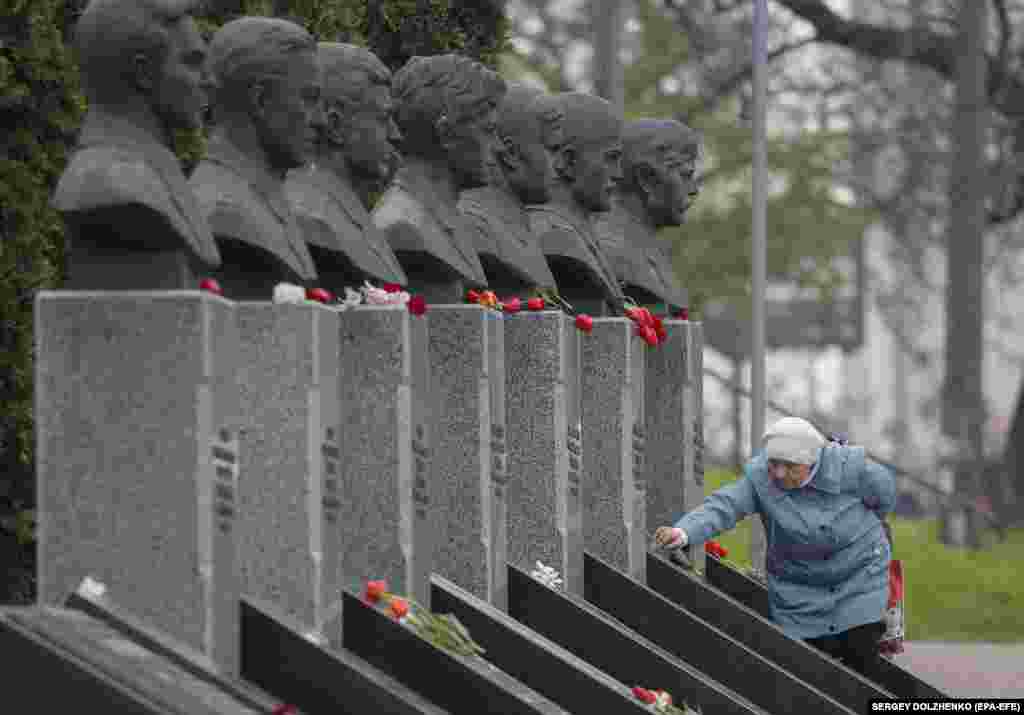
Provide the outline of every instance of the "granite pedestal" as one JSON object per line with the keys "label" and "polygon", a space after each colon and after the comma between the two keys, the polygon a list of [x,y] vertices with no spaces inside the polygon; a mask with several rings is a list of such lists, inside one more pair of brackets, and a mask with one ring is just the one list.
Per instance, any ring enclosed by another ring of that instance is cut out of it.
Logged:
{"label": "granite pedestal", "polygon": [[351,589],[360,590],[368,579],[386,579],[392,592],[408,594],[426,606],[428,602],[434,538],[431,527],[429,488],[430,477],[433,390],[429,359],[428,317],[413,315],[403,306],[359,307],[340,313],[339,371],[338,375],[340,420],[338,482],[325,484],[326,549],[336,550],[342,557],[325,565],[324,577],[329,581],[339,580]]}
{"label": "granite pedestal", "polygon": [[39,535],[38,553],[39,599],[42,604],[60,604],[88,575],[105,585],[108,593],[130,613],[213,659],[227,673],[238,671],[238,568],[235,545],[238,474],[239,391],[236,374],[239,346],[234,304],[209,293],[182,291],[137,293],[41,292],[36,299],[36,416]]}
{"label": "granite pedestal", "polygon": [[580,405],[580,336],[571,319],[561,312],[543,311],[508,315],[505,320],[506,399],[508,466],[508,562],[532,570],[538,561],[559,571],[569,592],[582,593],[582,529],[580,479],[583,463]]}
{"label": "granite pedestal", "polygon": [[643,583],[646,564],[646,516],[647,500],[643,469],[644,455],[644,382],[645,352],[653,352],[661,348],[650,348],[634,334],[632,321],[622,318],[600,318],[595,320],[591,334],[581,336],[581,374],[583,454],[583,529],[585,549],[598,555]]}
{"label": "granite pedestal", "polygon": [[[704,498],[702,457],[703,439],[701,413],[702,407],[700,386],[702,365],[698,324],[689,321],[665,320],[667,338],[658,348],[646,351],[645,405],[646,457],[644,461],[644,474],[647,487],[647,537],[652,540],[654,530],[661,526],[672,525],[686,512],[700,505]],[[689,551],[698,568],[703,568],[704,553],[702,543],[692,545]]]}
{"label": "granite pedestal", "polygon": [[430,359],[436,389],[434,447],[430,483],[431,515],[437,540],[433,570],[499,608],[506,609],[505,532],[506,513],[504,460],[505,412],[504,326],[502,313],[476,305],[440,305],[429,309]]}
{"label": "granite pedestal", "polygon": [[[326,486],[337,483],[340,458],[338,391],[339,349],[338,311],[309,301],[297,304],[254,302],[237,303],[236,312],[240,343],[239,372],[242,412],[246,418],[240,434],[240,514],[238,542],[243,594],[274,603],[308,629],[322,631],[330,613],[339,611],[342,585],[338,568],[324,568],[339,559],[337,539],[328,539],[325,533],[338,527]],[[323,634],[332,642],[340,642],[340,632]]]}

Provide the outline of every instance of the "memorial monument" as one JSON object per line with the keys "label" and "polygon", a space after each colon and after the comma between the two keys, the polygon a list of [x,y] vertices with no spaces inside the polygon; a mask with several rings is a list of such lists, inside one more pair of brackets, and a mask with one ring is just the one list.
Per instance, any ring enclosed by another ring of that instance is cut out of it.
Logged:
{"label": "memorial monument", "polygon": [[699,192],[699,183],[696,170],[700,140],[696,132],[678,121],[663,119],[644,119],[626,123],[623,133],[623,180],[615,194],[611,212],[595,215],[595,229],[604,252],[610,257],[627,294],[640,303],[665,303],[673,314],[688,304],[688,296],[676,278],[663,242],[658,240],[656,234],[661,227],[681,225],[689,208]]}
{"label": "memorial monument", "polygon": [[313,156],[323,122],[320,73],[314,39],[301,27],[279,18],[245,17],[229,22],[216,32],[210,44],[210,62],[217,88],[215,107],[216,128],[208,146],[208,153],[190,180],[222,254],[223,266],[216,274],[228,298],[269,300],[277,282],[313,284],[317,272],[283,188],[287,171],[301,167]]}
{"label": "memorial monument", "polygon": [[498,147],[489,185],[463,192],[458,206],[474,231],[475,244],[490,287],[500,295],[520,293],[533,288],[555,288],[555,282],[536,237],[531,234],[525,205],[549,202],[554,178],[554,156],[561,144],[561,111],[553,97],[529,86],[512,84],[500,105],[497,130]]}
{"label": "memorial monument", "polygon": [[612,315],[622,313],[623,295],[610,262],[598,244],[591,222],[593,213],[610,210],[613,188],[622,177],[621,158],[622,120],[609,102],[596,96],[576,92],[557,95],[564,115],[563,124],[564,142],[559,151],[555,166],[556,175],[549,204],[529,207],[531,230],[538,238],[556,281],[560,294],[578,310],[598,315]]}
{"label": "memorial monument", "polygon": [[164,0],[92,0],[77,23],[76,36],[83,89],[89,103],[78,146],[58,184],[52,202],[65,220],[69,245],[67,290],[162,290],[192,288],[221,263],[220,254],[171,146],[173,130],[201,127],[210,81],[204,67],[207,49],[190,11],[199,3]]}
{"label": "memorial monument", "polygon": [[365,281],[406,284],[407,278],[382,232],[373,226],[368,209],[371,194],[392,178],[400,159],[394,144],[402,139],[394,120],[391,93],[391,73],[375,55],[363,48],[341,43],[319,43],[318,53],[323,74],[325,121],[315,159],[309,166],[292,171],[286,183],[286,191],[317,269],[319,284],[339,294],[347,286],[357,287]]}
{"label": "memorial monument", "polygon": [[410,287],[434,303],[462,303],[467,288],[486,286],[487,279],[473,243],[473,235],[457,208],[459,191],[486,185],[494,148],[497,107],[505,92],[505,83],[498,75],[470,58],[450,54],[413,58],[394,75],[392,89],[396,107],[395,119],[404,137],[402,146],[403,164],[372,214],[375,225],[386,233],[389,242],[407,274]]}

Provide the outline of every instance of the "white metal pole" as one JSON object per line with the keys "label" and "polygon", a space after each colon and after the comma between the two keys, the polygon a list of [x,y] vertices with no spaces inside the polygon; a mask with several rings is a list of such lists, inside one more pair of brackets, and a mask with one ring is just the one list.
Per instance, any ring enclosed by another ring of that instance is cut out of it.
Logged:
{"label": "white metal pole", "polygon": [[[767,276],[766,262],[767,198],[766,100],[767,28],[767,0],[754,0],[752,62],[753,66],[752,177],[752,302],[751,389],[752,396],[751,413],[751,438],[752,452],[759,448],[765,427],[765,291]],[[759,520],[753,523],[751,550],[752,567],[762,571],[765,561],[765,538]]]}

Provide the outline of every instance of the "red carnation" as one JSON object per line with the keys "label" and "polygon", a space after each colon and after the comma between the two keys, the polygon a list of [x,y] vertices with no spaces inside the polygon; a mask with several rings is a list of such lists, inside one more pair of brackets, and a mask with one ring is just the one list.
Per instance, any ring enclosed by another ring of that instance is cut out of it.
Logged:
{"label": "red carnation", "polygon": [[317,287],[313,288],[307,289],[306,294],[307,299],[325,304],[333,301],[334,297],[329,291],[323,288]]}
{"label": "red carnation", "polygon": [[591,333],[593,328],[594,322],[592,317],[586,314],[580,314],[576,316],[575,324],[578,329],[587,334]]}
{"label": "red carnation", "polygon": [[545,306],[545,302],[543,297],[532,297],[527,302],[527,306],[528,310],[533,311],[540,311],[544,310]]}
{"label": "red carnation", "polygon": [[372,580],[367,582],[365,592],[365,599],[370,603],[377,603],[387,591],[387,585],[385,580]]}
{"label": "red carnation", "polygon": [[409,611],[409,607],[408,602],[404,599],[395,597],[390,601],[390,610],[393,617],[397,619],[401,619],[407,615]]}
{"label": "red carnation", "polygon": [[521,300],[517,297],[512,297],[502,303],[502,308],[505,313],[516,313],[520,311],[522,307]]}
{"label": "red carnation", "polygon": [[635,697],[646,704],[652,704],[656,702],[657,697],[652,691],[638,686],[632,687],[632,692]]}
{"label": "red carnation", "polygon": [[667,339],[668,335],[667,331],[661,318],[657,316],[653,318],[653,327],[659,342],[663,342]]}
{"label": "red carnation", "polygon": [[658,338],[654,328],[646,324],[640,324],[637,329],[637,333],[641,339],[643,339],[647,345],[653,347],[658,345]]}
{"label": "red carnation", "polygon": [[200,290],[209,292],[223,296],[222,288],[217,280],[210,278],[206,278],[201,281],[199,285]]}
{"label": "red carnation", "polygon": [[407,306],[410,313],[416,316],[420,316],[424,315],[427,309],[427,304],[423,295],[414,295],[408,301]]}
{"label": "red carnation", "polygon": [[387,293],[391,294],[398,293],[402,291],[402,287],[398,284],[394,283],[383,283],[382,289]]}
{"label": "red carnation", "polygon": [[298,715],[298,711],[295,705],[288,704],[276,705],[272,711],[272,715]]}
{"label": "red carnation", "polygon": [[467,302],[474,303],[478,303],[480,299],[480,293],[473,289],[467,290],[466,298]]}

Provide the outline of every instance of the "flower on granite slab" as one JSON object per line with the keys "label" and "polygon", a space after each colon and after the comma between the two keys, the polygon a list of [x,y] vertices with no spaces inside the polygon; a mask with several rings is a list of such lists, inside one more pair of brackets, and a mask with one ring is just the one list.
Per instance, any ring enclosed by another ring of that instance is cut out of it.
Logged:
{"label": "flower on granite slab", "polygon": [[413,295],[409,300],[407,304],[407,308],[410,313],[415,316],[423,316],[427,310],[427,305],[425,297],[422,295]]}
{"label": "flower on granite slab", "polygon": [[271,715],[298,715],[299,712],[296,706],[288,704],[280,704],[273,708]]}
{"label": "flower on granite slab", "polygon": [[575,325],[582,333],[589,334],[592,332],[594,323],[593,318],[589,315],[580,313],[575,317]]}
{"label": "flower on granite slab", "polygon": [[632,688],[632,694],[639,700],[649,706],[651,711],[660,715],[684,715],[697,712],[685,704],[680,707],[674,704],[671,696],[667,691],[661,690],[652,690],[642,687],[636,686]]}
{"label": "flower on granite slab", "polygon": [[204,278],[199,285],[200,290],[213,293],[222,296],[223,292],[219,282],[211,278]]}
{"label": "flower on granite slab", "polygon": [[409,606],[407,600],[397,597],[393,597],[389,603],[391,614],[398,620],[404,618],[409,612]]}
{"label": "flower on granite slab", "polygon": [[729,552],[727,548],[723,546],[716,540],[711,540],[705,542],[704,548],[706,553],[714,556],[720,559],[724,559],[727,557]]}
{"label": "flower on granite slab", "polygon": [[386,582],[382,580],[367,581],[363,601],[379,610],[385,609],[390,616],[425,640],[446,651],[465,656],[478,656],[486,651],[471,638],[469,632],[461,622],[451,614],[434,614],[411,598],[398,596],[387,592]]}
{"label": "flower on granite slab", "polygon": [[531,572],[531,575],[534,579],[551,588],[556,589],[564,583],[558,572],[554,568],[544,565],[541,561],[536,561],[536,569]]}
{"label": "flower on granite slab", "polygon": [[387,595],[387,585],[385,580],[372,580],[367,582],[364,593],[364,599],[369,603],[377,603]]}
{"label": "flower on granite slab", "polygon": [[362,289],[365,299],[366,304],[371,305],[404,305],[408,303],[410,299],[410,294],[402,290],[394,291],[390,291],[382,288],[378,288],[366,281]]}
{"label": "flower on granite slab", "polygon": [[275,285],[273,293],[273,303],[303,303],[306,299],[306,290],[301,286],[283,282]]}
{"label": "flower on granite slab", "polygon": [[92,600],[103,598],[107,589],[106,585],[90,576],[86,576],[78,587],[77,591],[80,596]]}

